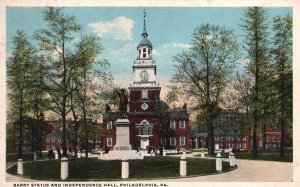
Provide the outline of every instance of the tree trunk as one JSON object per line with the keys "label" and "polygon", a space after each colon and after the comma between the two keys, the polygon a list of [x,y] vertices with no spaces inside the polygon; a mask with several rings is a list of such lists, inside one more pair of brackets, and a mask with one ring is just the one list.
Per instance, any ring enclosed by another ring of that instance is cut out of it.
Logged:
{"label": "tree trunk", "polygon": [[210,156],[214,156],[214,137],[213,133],[214,129],[212,125],[210,125],[212,124],[208,122],[207,126],[208,134],[208,153]]}
{"label": "tree trunk", "polygon": [[66,143],[67,145],[66,138],[66,116],[63,112],[62,119],[62,148],[63,152],[62,155],[63,157],[67,157],[67,150]]}
{"label": "tree trunk", "polygon": [[87,159],[88,157],[89,146],[88,143],[88,134],[87,123],[86,112],[85,105],[85,101],[82,101],[82,105],[83,115],[84,124],[85,140],[85,155]]}
{"label": "tree trunk", "polygon": [[18,121],[18,123],[17,123],[19,126],[19,130],[18,134],[19,133],[18,148],[18,158],[22,158],[22,154],[23,140],[23,123],[22,121]]}
{"label": "tree trunk", "polygon": [[266,124],[263,124],[263,138],[262,142],[263,140],[262,144],[263,142],[262,149],[264,152],[266,149]]}

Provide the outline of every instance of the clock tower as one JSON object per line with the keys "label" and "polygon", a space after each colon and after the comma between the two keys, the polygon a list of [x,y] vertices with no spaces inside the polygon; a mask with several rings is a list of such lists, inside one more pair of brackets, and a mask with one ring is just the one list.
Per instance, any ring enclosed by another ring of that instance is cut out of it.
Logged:
{"label": "clock tower", "polygon": [[[152,148],[157,150],[163,146],[167,149],[174,149],[180,147],[188,150],[189,142],[189,116],[187,112],[186,104],[181,108],[168,109],[170,123],[170,127],[161,126],[158,117],[159,112],[156,108],[166,104],[160,100],[160,96],[161,88],[156,79],[157,67],[152,57],[153,47],[148,38],[148,34],[146,28],[146,14],[144,10],[144,23],[140,41],[137,46],[137,57],[132,64],[133,76],[132,82],[129,87],[129,108],[126,112],[129,122],[129,131],[124,131],[118,135],[116,129],[119,122],[118,121],[122,113],[111,111],[110,106],[106,107],[106,112],[103,120],[104,128],[104,137],[103,141],[105,148],[111,148],[113,149],[120,144],[124,142],[122,137],[130,134],[129,143],[133,148],[146,149],[150,150]],[[161,134],[163,128],[169,129],[163,132],[169,132],[168,138],[164,135]],[[115,138],[118,136],[119,139]]]}
{"label": "clock tower", "polygon": [[154,112],[154,102],[160,99],[159,98],[161,88],[156,81],[156,65],[152,57],[152,53],[153,49],[152,43],[148,39],[148,34],[146,30],[146,13],[144,10],[144,25],[143,30],[141,35],[142,37],[137,47],[138,54],[136,59],[132,67],[133,69],[133,81],[129,88],[130,92],[130,103],[129,112]]}

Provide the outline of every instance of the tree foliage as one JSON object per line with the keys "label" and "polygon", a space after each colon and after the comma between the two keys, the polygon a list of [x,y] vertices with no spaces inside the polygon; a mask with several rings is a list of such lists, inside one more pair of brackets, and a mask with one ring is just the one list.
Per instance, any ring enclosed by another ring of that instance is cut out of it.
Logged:
{"label": "tree foliage", "polygon": [[172,78],[173,82],[181,85],[185,93],[192,97],[196,98],[197,101],[195,109],[198,109],[204,122],[207,126],[208,134],[208,142],[209,154],[214,154],[213,135],[213,125],[211,121],[218,116],[220,97],[228,81],[229,76],[237,58],[238,46],[231,31],[223,27],[206,24],[204,24],[195,29],[192,37],[191,48],[175,56],[174,59],[176,71]]}
{"label": "tree foliage", "polygon": [[268,82],[268,76],[270,79],[270,67],[268,43],[268,37],[266,17],[266,13],[265,9],[258,7],[250,7],[245,11],[244,16],[242,20],[243,21],[242,30],[245,32],[244,47],[247,53],[248,58],[250,61],[247,65],[247,69],[249,74],[253,77],[254,83],[254,87],[252,92],[250,96],[251,102],[251,110],[253,115],[252,138],[252,152],[254,157],[258,156],[257,155],[257,132],[264,107],[264,90],[266,90]]}
{"label": "tree foliage", "polygon": [[290,15],[286,15],[288,16],[282,17],[277,16],[273,20],[273,30],[275,34],[273,38],[273,43],[274,47],[272,51],[273,56],[275,64],[275,71],[279,80],[275,82],[275,86],[278,97],[277,97],[278,109],[279,123],[281,135],[280,150],[280,156],[283,157],[285,156],[284,149],[285,145],[286,133],[286,126],[289,121],[292,117],[292,19]]}
{"label": "tree foliage", "polygon": [[23,129],[24,121],[23,119],[29,110],[30,98],[29,90],[31,86],[29,81],[30,77],[30,71],[33,63],[35,59],[35,50],[33,46],[29,41],[28,36],[22,31],[17,31],[16,35],[13,38],[13,49],[12,56],[8,59],[7,64],[7,85],[9,89],[8,95],[11,103],[10,117],[12,120],[17,122],[18,130],[19,128],[18,135],[18,157],[21,158],[22,156],[23,134]]}

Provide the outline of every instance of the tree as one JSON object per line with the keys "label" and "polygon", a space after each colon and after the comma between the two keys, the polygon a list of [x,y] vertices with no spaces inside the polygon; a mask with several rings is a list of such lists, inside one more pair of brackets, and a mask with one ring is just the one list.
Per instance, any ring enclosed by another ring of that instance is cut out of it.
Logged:
{"label": "tree", "polygon": [[18,126],[18,158],[22,158],[23,133],[24,117],[28,111],[29,95],[28,91],[29,87],[29,72],[31,65],[34,60],[35,49],[29,41],[29,39],[26,34],[22,31],[17,31],[16,35],[13,38],[13,49],[12,56],[8,59],[7,64],[7,85],[9,89],[9,94],[8,94],[11,104],[11,111],[10,115],[11,119],[16,121]]}
{"label": "tree", "polygon": [[214,155],[214,127],[212,121],[218,116],[220,97],[222,92],[223,92],[227,82],[229,80],[229,76],[237,58],[238,46],[231,31],[223,27],[205,24],[195,28],[193,35],[190,49],[179,54],[174,57],[176,71],[172,78],[173,82],[181,84],[182,88],[189,97],[194,97],[197,103],[195,108],[199,113],[204,122],[207,126],[208,140],[208,150],[210,155]]}
{"label": "tree", "polygon": [[285,145],[286,131],[285,129],[287,117],[292,117],[292,57],[292,19],[290,15],[286,15],[288,16],[282,17],[278,16],[274,18],[273,23],[273,30],[275,33],[273,40],[274,47],[272,51],[275,63],[275,69],[278,79],[276,86],[278,95],[279,113],[279,119],[281,135],[280,150],[280,156],[285,157],[284,149]]}
{"label": "tree", "polygon": [[80,30],[80,26],[75,22],[75,18],[64,14],[61,8],[48,8],[44,13],[44,19],[48,24],[48,28],[39,30],[36,32],[35,37],[39,43],[41,51],[40,58],[43,63],[42,71],[44,74],[44,88],[47,93],[50,97],[50,110],[56,113],[61,117],[62,123],[62,144],[63,156],[66,157],[67,156],[66,139],[66,117],[70,110],[69,101],[70,95],[73,91],[70,86],[72,75],[72,70],[78,67],[74,67],[74,63],[72,63],[72,52],[71,50],[72,42],[74,38],[74,34]]}
{"label": "tree", "polygon": [[248,54],[248,57],[250,61],[247,65],[247,69],[250,74],[254,77],[254,88],[251,97],[253,121],[252,132],[252,154],[255,158],[257,155],[257,129],[259,125],[259,121],[261,116],[263,100],[262,94],[262,90],[266,83],[265,78],[267,77],[268,61],[269,53],[267,45],[268,45],[268,36],[266,18],[266,12],[263,8],[257,7],[251,7],[246,10],[244,14],[243,23],[242,28],[245,33],[245,44],[244,48]]}
{"label": "tree", "polygon": [[[76,50],[73,62],[77,68],[72,72],[72,82],[74,82],[76,86],[74,89],[77,100],[79,104],[79,112],[82,116],[82,123],[84,128],[85,140],[85,149],[86,157],[88,157],[88,117],[90,120],[93,116],[92,114],[96,112],[99,109],[97,108],[93,111],[93,106],[97,105],[96,100],[92,97],[95,97],[100,92],[99,85],[98,87],[96,81],[106,84],[109,79],[109,75],[102,68],[108,67],[109,63],[105,60],[101,61],[96,61],[96,57],[99,55],[102,50],[102,47],[100,42],[100,38],[95,35],[85,35],[87,36],[82,36],[81,40],[76,46]],[[75,114],[74,117],[78,118]],[[71,109],[74,110],[74,108]]]}

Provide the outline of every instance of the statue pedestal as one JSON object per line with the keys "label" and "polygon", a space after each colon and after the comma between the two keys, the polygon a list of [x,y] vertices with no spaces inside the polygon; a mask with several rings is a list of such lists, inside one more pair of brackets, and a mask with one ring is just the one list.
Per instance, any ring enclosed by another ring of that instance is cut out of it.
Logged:
{"label": "statue pedestal", "polygon": [[129,127],[130,123],[128,119],[118,119],[116,122],[116,143],[114,147],[114,150],[131,150],[132,148],[132,146],[130,144],[130,134]]}

